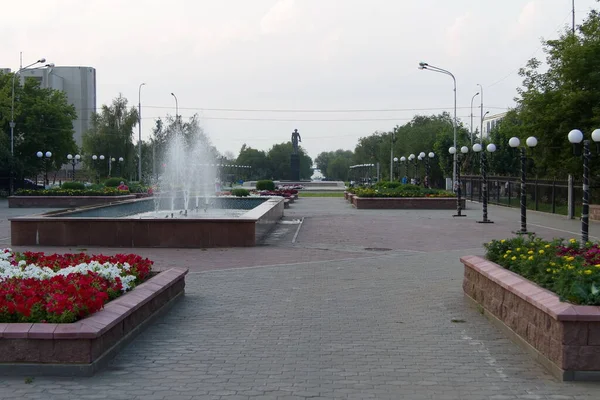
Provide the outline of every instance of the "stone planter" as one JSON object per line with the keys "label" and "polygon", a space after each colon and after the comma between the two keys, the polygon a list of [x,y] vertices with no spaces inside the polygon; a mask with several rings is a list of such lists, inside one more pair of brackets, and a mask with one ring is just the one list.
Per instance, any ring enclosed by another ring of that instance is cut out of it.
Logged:
{"label": "stone planter", "polygon": [[[354,207],[358,209],[430,209],[449,210],[456,209],[457,201],[456,197],[440,197],[402,198],[369,198],[353,195],[349,199]],[[466,203],[465,199],[461,199],[461,206],[464,210]]]}
{"label": "stone planter", "polygon": [[559,379],[564,380],[600,380],[600,306],[582,306],[561,302],[557,295],[498,265],[478,256],[465,256],[460,259],[465,268],[463,286],[466,297],[482,307],[483,313],[498,327]]}
{"label": "stone planter", "polygon": [[9,208],[71,208],[112,203],[120,201],[135,199],[137,195],[125,195],[121,196],[11,196],[8,198]]}
{"label": "stone planter", "polygon": [[106,304],[103,309],[75,323],[58,324],[46,323],[0,323],[0,375],[15,375],[90,376],[103,367],[128,343],[132,340],[157,316],[167,309],[184,294],[186,269],[172,268],[161,273],[135,288],[130,292]]}

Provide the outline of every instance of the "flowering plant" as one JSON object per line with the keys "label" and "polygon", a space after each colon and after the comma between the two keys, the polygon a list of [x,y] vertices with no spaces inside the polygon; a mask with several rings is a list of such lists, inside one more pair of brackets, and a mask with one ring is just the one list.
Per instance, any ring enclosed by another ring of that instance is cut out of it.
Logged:
{"label": "flowering plant", "polygon": [[575,239],[568,240],[558,239],[551,241],[545,241],[530,235],[526,237],[521,236],[510,239],[494,240],[486,244],[486,258],[512,271],[557,294],[561,299],[575,304],[592,305],[600,305],[600,244],[589,242],[582,245]]}
{"label": "flowering plant", "polygon": [[101,309],[105,303],[132,289],[138,284],[148,278],[151,271],[152,261],[133,254],[118,254],[113,256],[78,254],[48,254],[31,252],[17,253],[9,249],[2,249],[0,253],[0,322],[43,322],[66,323],[73,322]]}

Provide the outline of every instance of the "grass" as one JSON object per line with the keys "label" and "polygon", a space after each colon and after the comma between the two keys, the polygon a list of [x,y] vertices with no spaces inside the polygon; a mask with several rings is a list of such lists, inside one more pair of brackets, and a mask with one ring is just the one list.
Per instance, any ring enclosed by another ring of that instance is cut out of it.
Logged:
{"label": "grass", "polygon": [[299,191],[299,197],[331,197],[340,198],[344,197],[344,192],[311,192]]}
{"label": "grass", "polygon": [[[539,201],[537,209],[536,208],[535,199],[528,197],[527,202],[527,209],[542,212],[548,213],[552,213],[552,205],[553,204]],[[502,196],[499,200],[495,198],[490,197],[489,204],[499,205],[504,206],[508,206],[512,208],[520,208],[520,199],[512,197],[509,205],[508,198]],[[568,212],[568,206],[565,204],[557,204],[555,207],[555,214],[567,216]],[[580,204],[575,204],[575,216],[581,215],[582,207]],[[476,201],[478,200],[478,196],[474,196],[472,200]],[[466,196],[467,199],[470,199],[470,196]]]}

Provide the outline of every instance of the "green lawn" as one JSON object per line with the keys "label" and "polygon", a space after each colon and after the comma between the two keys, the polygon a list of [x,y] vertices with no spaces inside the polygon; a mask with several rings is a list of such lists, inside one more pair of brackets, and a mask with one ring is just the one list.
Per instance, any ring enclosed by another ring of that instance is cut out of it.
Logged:
{"label": "green lawn", "polygon": [[299,191],[299,197],[335,197],[337,198],[344,197],[344,192],[317,192]]}
{"label": "green lawn", "polygon": [[[490,198],[489,204],[495,204],[504,206],[510,206],[512,208],[520,208],[520,198],[512,198],[510,205],[508,203],[508,198],[500,198],[499,200]],[[537,211],[549,213],[552,213],[552,204],[539,201]],[[567,215],[568,209],[567,205],[563,204],[557,204],[555,207],[555,213],[561,215]],[[536,210],[535,200],[531,198],[527,198],[527,210]],[[575,216],[581,215],[582,208],[580,204],[575,204]],[[473,200],[477,200],[476,195]],[[471,199],[468,196],[467,199]]]}

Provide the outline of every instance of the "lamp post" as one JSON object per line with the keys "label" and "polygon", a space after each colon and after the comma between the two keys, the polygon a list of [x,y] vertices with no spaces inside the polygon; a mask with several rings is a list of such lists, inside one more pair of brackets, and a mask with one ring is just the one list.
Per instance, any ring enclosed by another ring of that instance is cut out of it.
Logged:
{"label": "lamp post", "polygon": [[118,175],[121,176],[121,169],[122,163],[124,160],[124,158],[123,157],[119,157],[118,160],[119,164],[118,162]]}
{"label": "lamp post", "polygon": [[477,96],[481,93],[478,92],[472,97],[471,102],[471,111],[470,116],[471,120],[470,127],[471,145],[475,144],[474,143],[473,128],[473,102],[476,96]]}
{"label": "lamp post", "polygon": [[393,149],[395,142],[395,135],[396,129],[394,128],[391,134],[391,139],[390,158],[390,181],[394,181],[393,170],[393,162],[398,160],[393,156]]}
{"label": "lamp post", "polygon": [[480,98],[480,138],[483,138],[483,120],[485,116],[484,117],[483,110],[483,98],[484,94],[483,91],[483,87],[481,84],[477,84],[480,88],[481,97]]}
{"label": "lamp post", "polygon": [[[12,84],[11,107],[11,119],[9,123],[10,130],[10,134],[11,158],[15,157],[14,156],[14,129],[16,126],[14,119],[15,88],[15,79],[18,74],[22,71],[27,69],[30,67],[40,63],[44,63],[46,60],[45,58],[41,58],[35,62],[19,69],[18,71],[13,74],[12,79]],[[11,159],[10,170],[10,186],[9,191],[12,196],[14,189],[14,179],[13,175],[14,173],[12,164],[13,164]]]}
{"label": "lamp post", "polygon": [[402,165],[406,168],[406,172],[405,174],[400,180],[402,181],[407,174],[408,176],[408,168],[406,162],[407,160],[405,156],[401,156],[403,157],[400,157],[400,161]]}
{"label": "lamp post", "polygon": [[178,107],[178,100],[175,94],[173,93],[170,94],[174,97],[176,106],[176,122],[177,124],[179,120]]}
{"label": "lamp post", "polygon": [[[584,134],[579,130],[575,129],[569,132],[568,137],[569,142],[573,144],[575,154],[578,155],[579,151],[578,150],[579,144],[583,141],[583,188],[582,211],[581,221],[582,223],[581,229],[582,243],[584,244],[588,242],[589,236],[589,197],[590,193],[589,182],[589,164],[591,157],[591,152],[589,146],[589,140],[584,140]],[[596,144],[597,150],[600,143],[600,129],[595,129],[591,135],[592,139]]]}
{"label": "lamp post", "polygon": [[96,155],[92,155],[93,166],[95,173],[96,183],[99,183],[99,173],[97,168],[97,164],[98,156]]}
{"label": "lamp post", "polygon": [[394,163],[396,167],[398,178],[398,180],[400,180],[400,176],[398,163],[399,160],[398,157],[394,157],[393,160]]}
{"label": "lamp post", "polygon": [[[431,152],[429,152],[425,158],[424,156],[425,161],[426,175],[425,174],[424,187],[426,188],[430,188],[430,159],[432,159],[435,157],[435,153]],[[425,153],[420,153],[423,154]]]}
{"label": "lamp post", "polygon": [[[411,162],[411,160],[414,164],[414,170],[413,181],[416,182],[416,158],[414,154],[410,154],[408,158],[409,162]],[[407,172],[408,170],[408,164],[407,166]]]}
{"label": "lamp post", "polygon": [[142,126],[141,117],[141,90],[142,86],[146,85],[146,83],[140,83],[138,91],[138,148],[139,146],[138,153],[138,181],[142,181],[142,142],[141,135],[142,129],[141,124]]}
{"label": "lamp post", "polygon": [[526,146],[520,146],[521,144],[520,139],[516,137],[512,137],[509,141],[509,146],[512,148],[520,148],[521,174],[521,194],[520,198],[521,218],[521,227],[519,231],[515,232],[517,234],[527,234],[526,217],[526,205],[527,201],[526,186],[526,178],[527,160],[526,147],[532,148],[536,147],[538,143],[537,139],[532,136],[526,139]]}
{"label": "lamp post", "polygon": [[482,151],[484,149],[480,143],[475,143],[472,148],[475,153],[481,153],[480,158],[480,166],[482,178],[482,204],[483,216],[481,221],[476,221],[479,223],[494,223],[490,220],[488,218],[487,205],[488,207],[488,191],[487,168],[487,159],[486,152],[492,153],[496,151],[496,147],[495,144],[491,143],[486,146],[486,151]]}
{"label": "lamp post", "polygon": [[[457,100],[456,83],[456,79],[454,75],[449,71],[436,67],[424,62],[419,62],[419,69],[424,70],[428,70],[448,75],[453,79],[454,85],[454,108],[453,129],[454,133],[453,142],[453,146],[456,150],[457,142]],[[454,153],[453,168],[453,181],[455,182],[457,179],[457,163],[458,153],[456,152]]]}
{"label": "lamp post", "polygon": [[40,151],[39,150],[36,154],[39,159],[41,159],[44,157],[45,176],[44,181],[45,179],[45,186],[49,186],[48,175],[48,162],[52,156],[52,153],[49,151],[44,152]]}
{"label": "lamp post", "polygon": [[69,163],[71,163],[73,171],[72,176],[72,180],[75,181],[75,171],[76,163],[77,165],[80,161],[81,156],[78,154],[77,154],[74,156],[68,153],[67,158],[69,161]]}
{"label": "lamp post", "polygon": [[[460,163],[457,169],[457,180],[455,181],[455,185],[457,196],[457,214],[453,215],[453,217],[466,217],[466,215],[462,213],[461,187],[460,178]],[[455,156],[455,160],[459,160],[459,155],[455,147],[449,147],[449,153]],[[460,150],[461,154],[467,154],[469,150],[467,146],[462,146]]]}

